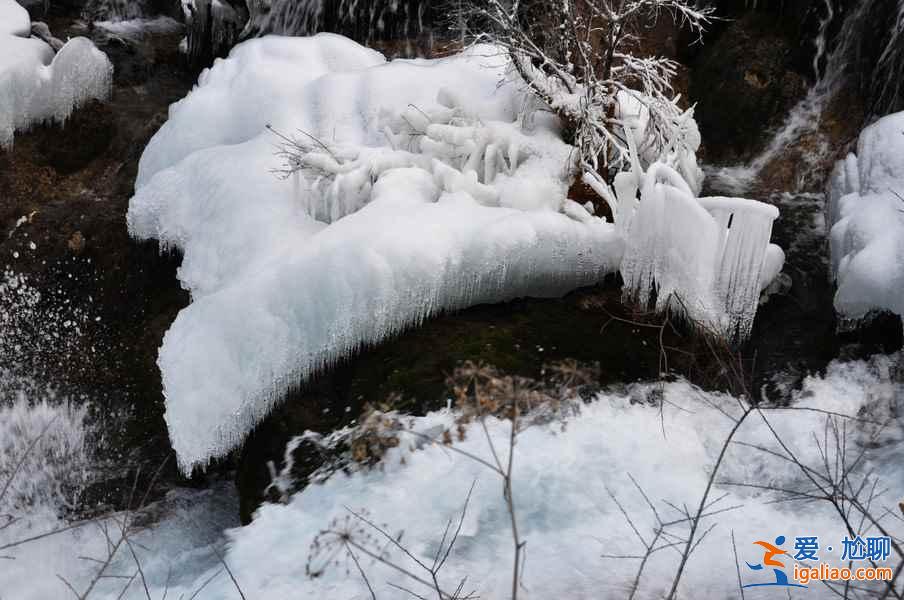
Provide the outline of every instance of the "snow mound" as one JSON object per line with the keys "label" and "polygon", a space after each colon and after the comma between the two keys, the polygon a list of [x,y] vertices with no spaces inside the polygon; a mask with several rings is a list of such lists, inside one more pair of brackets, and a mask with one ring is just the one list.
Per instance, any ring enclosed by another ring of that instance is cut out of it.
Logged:
{"label": "snow mound", "polygon": [[856,155],[852,154],[837,163],[830,182],[827,222],[831,224],[830,241],[833,274],[837,284],[835,307],[840,314],[851,319],[864,319],[871,311],[884,310],[904,316],[904,111],[886,117],[864,129],[860,136]]}
{"label": "snow mound", "polygon": [[30,36],[31,32],[31,22],[27,10],[14,0],[4,0],[0,5],[0,35],[4,34],[8,35],[26,37]]}
{"label": "snow mound", "polygon": [[[180,314],[165,337],[158,360],[162,372],[170,436],[183,469],[188,470],[230,450],[293,384],[363,345],[375,343],[438,312],[523,296],[555,296],[598,281],[619,266],[623,245],[613,226],[566,199],[570,147],[561,142],[551,117],[539,113],[523,118],[532,101],[514,85],[499,85],[508,75],[497,51],[479,47],[448,59],[386,62],[381,55],[336,35],[323,34],[310,38],[265,37],[242,44],[200,76],[196,89],[170,109],[170,118],[145,150],[128,216],[130,234],[185,253],[179,276],[194,302]],[[283,167],[274,152],[282,140],[273,132],[310,141],[311,151],[300,154],[303,170],[283,180],[271,171]]]}
{"label": "snow mound", "polygon": [[0,0],[0,149],[12,146],[14,132],[45,120],[65,121],[76,107],[92,99],[103,99],[109,95],[112,84],[113,67],[108,58],[87,39],[79,37],[69,40],[56,55],[48,44],[30,36],[31,27],[27,12],[13,0]]}

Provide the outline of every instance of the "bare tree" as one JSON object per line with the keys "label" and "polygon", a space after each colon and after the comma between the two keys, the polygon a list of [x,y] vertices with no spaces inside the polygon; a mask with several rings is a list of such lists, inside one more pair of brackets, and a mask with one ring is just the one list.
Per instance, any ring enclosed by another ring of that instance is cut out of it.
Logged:
{"label": "bare tree", "polygon": [[462,0],[455,21],[462,25],[474,43],[491,43],[506,52],[512,65],[531,91],[557,115],[563,124],[566,141],[578,147],[580,166],[611,178],[615,173],[630,168],[634,144],[639,157],[657,159],[668,154],[695,150],[700,141],[690,111],[680,109],[671,84],[679,65],[669,58],[646,55],[641,47],[645,33],[661,18],[667,17],[699,36],[712,17],[712,8],[698,8],[693,0],[561,0],[553,4],[545,0]]}

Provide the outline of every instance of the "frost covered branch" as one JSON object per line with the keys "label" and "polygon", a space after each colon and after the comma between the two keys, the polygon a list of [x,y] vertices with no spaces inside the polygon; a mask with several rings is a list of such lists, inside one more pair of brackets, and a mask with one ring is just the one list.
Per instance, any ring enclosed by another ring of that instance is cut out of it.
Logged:
{"label": "frost covered branch", "polygon": [[[796,468],[802,479],[800,487],[783,487],[769,482],[720,480],[717,484],[774,492],[781,495],[781,501],[814,502],[825,502],[832,506],[846,532],[852,539],[874,531],[890,539],[891,549],[900,561],[892,579],[884,582],[885,590],[859,590],[870,593],[870,597],[885,598],[903,598],[896,582],[904,564],[904,548],[883,522],[890,516],[896,518],[894,506],[876,506],[884,491],[880,481],[872,470],[864,471],[868,450],[879,445],[885,428],[896,418],[892,414],[881,420],[873,419],[870,415],[857,417],[825,411],[825,422],[821,436],[811,431],[812,442],[817,451],[819,459],[817,463],[806,463],[783,437],[768,415],[773,412],[807,410],[794,407],[769,407],[755,406],[755,410],[775,442],[775,448],[736,440],[732,443],[779,459]],[[851,584],[847,581],[844,586],[826,581],[822,583],[841,598],[850,598]],[[872,428],[865,436],[855,437],[848,432],[848,422],[857,422]],[[869,559],[870,565],[877,567],[876,561]]]}
{"label": "frost covered branch", "polygon": [[311,185],[311,193],[307,198],[306,212],[315,219],[329,223],[357,211],[372,200],[374,188],[381,176],[391,170],[417,168],[431,175],[440,190],[449,193],[466,192],[484,206],[500,206],[500,192],[493,185],[502,176],[512,176],[521,165],[539,153],[538,142],[522,132],[520,123],[484,122],[462,111],[451,92],[440,92],[441,107],[428,111],[412,105],[383,124],[382,133],[389,148],[327,143],[309,132],[299,130],[297,137],[284,134],[269,126],[269,130],[280,139],[276,154],[282,164],[273,171],[281,177],[303,176]]}
{"label": "frost covered branch", "polygon": [[[308,577],[318,577],[330,563],[335,562],[337,553],[344,550],[347,557],[351,558],[357,570],[374,600],[376,595],[355,551],[359,552],[403,575],[407,578],[433,591],[439,600],[470,600],[476,597],[473,592],[463,594],[466,578],[460,581],[454,592],[450,593],[444,590],[439,581],[439,576],[459,537],[476,482],[471,485],[461,511],[457,526],[452,530],[453,519],[448,520],[433,559],[430,565],[416,557],[401,541],[404,531],[394,536],[388,532],[386,526],[379,525],[362,512],[358,512],[346,507],[349,514],[344,520],[337,519],[317,536],[312,544],[306,570]],[[424,572],[422,576],[393,560],[387,551],[390,546],[398,550]],[[389,585],[416,598],[425,598],[400,584],[389,583]],[[324,563],[321,567],[314,566],[319,559]]]}
{"label": "frost covered branch", "polygon": [[578,148],[580,162],[609,179],[616,173],[630,168],[632,136],[640,154],[651,162],[678,153],[695,152],[700,138],[692,119],[693,111],[680,109],[671,82],[678,70],[678,63],[668,58],[644,55],[642,45],[646,32],[664,16],[699,36],[712,18],[712,8],[700,8],[688,0],[561,0],[551,11],[549,3],[538,0],[466,0],[456,15],[457,22],[462,23],[473,42],[493,44],[508,56],[512,66],[530,91],[546,104],[562,121],[566,139]]}

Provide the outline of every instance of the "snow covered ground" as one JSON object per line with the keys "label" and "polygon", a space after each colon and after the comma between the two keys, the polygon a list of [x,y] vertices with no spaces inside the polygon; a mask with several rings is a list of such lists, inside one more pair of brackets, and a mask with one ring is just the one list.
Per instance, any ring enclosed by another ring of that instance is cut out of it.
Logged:
{"label": "snow covered ground", "polygon": [[[361,347],[378,342],[439,312],[524,296],[555,296],[595,282],[618,269],[630,274],[630,291],[647,299],[654,284],[664,286],[659,307],[683,308],[689,317],[729,337],[747,335],[760,291],[781,269],[782,251],[768,245],[776,209],[746,199],[695,199],[698,172],[694,156],[683,157],[678,166],[692,174],[691,185],[669,165],[659,163],[623,176],[614,190],[601,191],[618,217],[618,228],[565,196],[576,172],[574,148],[562,142],[557,120],[526,91],[497,47],[479,46],[445,59],[392,61],[341,36],[323,34],[308,38],[263,37],[240,45],[202,74],[193,92],[171,107],[169,119],[145,149],[127,219],[131,234],[185,253],[178,275],[194,299],[169,329],[159,354],[171,441],[186,471],[230,450],[292,385]],[[637,188],[649,199],[637,208]]]}
{"label": "snow covered ground", "polygon": [[871,311],[886,310],[904,316],[904,113],[896,113],[885,117],[865,129],[860,135],[856,155],[852,154],[836,165],[829,187],[828,222],[831,226],[830,239],[833,271],[838,287],[834,304],[839,313],[850,319],[861,319]]}
{"label": "snow covered ground", "polygon": [[[510,527],[498,476],[475,460],[439,446],[421,447],[419,435],[403,434],[399,446],[388,451],[378,469],[336,475],[295,495],[288,504],[263,505],[251,526],[231,530],[234,499],[225,487],[200,493],[175,491],[153,511],[162,520],[133,539],[151,598],[189,596],[203,586],[202,598],[227,600],[239,596],[215,551],[218,547],[246,598],[281,600],[288,597],[365,599],[372,597],[339,537],[319,533],[329,529],[351,532],[352,540],[415,572],[418,566],[380,539],[365,539],[369,528],[351,517],[347,509],[362,513],[401,540],[414,557],[431,564],[448,519],[457,522],[471,483],[476,482],[457,542],[438,578],[443,586],[453,590],[462,578],[484,598],[508,598],[512,552]],[[637,385],[600,394],[574,417],[526,429],[517,437],[513,473],[513,491],[521,538],[527,542],[522,598],[627,598],[640,560],[609,555],[643,555],[643,547],[618,504],[648,543],[658,522],[643,493],[664,522],[680,518],[678,506],[696,510],[723,444],[743,406],[735,397],[704,392],[681,382]],[[795,536],[818,536],[822,561],[838,565],[845,530],[832,506],[825,501],[789,500],[779,489],[812,491],[813,485],[789,459],[761,415],[753,412],[738,430],[719,469],[697,537],[707,532],[688,563],[679,591],[679,598],[738,598],[735,546],[744,584],[764,579],[744,562],[759,563],[763,553],[752,542],[785,536],[792,555]],[[873,512],[893,536],[904,534],[896,503],[904,498],[900,468],[904,455],[904,423],[901,419],[901,355],[832,364],[824,377],[807,377],[788,409],[768,409],[762,414],[791,452],[819,476],[833,472],[836,456],[834,421],[850,465],[864,452],[851,476],[851,485],[886,491],[872,501]],[[14,557],[0,568],[0,588],[18,600],[65,597],[65,588],[53,575],[62,573],[77,590],[85,590],[99,565],[76,556],[104,557],[104,538],[95,525],[12,548],[3,548],[12,535],[0,529],[0,554]],[[681,556],[677,548],[667,547],[654,553],[646,564],[637,599],[662,598],[668,591]],[[357,556],[378,598],[408,598],[393,583],[426,595],[426,589],[359,551]],[[493,462],[483,431],[474,423],[455,447]],[[452,423],[454,415],[442,412],[414,420],[413,430],[433,434]],[[487,431],[503,458],[507,454],[509,422],[490,419]],[[129,577],[138,572],[130,552],[123,547],[108,572]],[[807,589],[790,589],[791,598],[832,598],[835,594],[816,582]],[[116,598],[127,580],[105,580],[89,598]],[[29,523],[30,532],[41,533],[61,524],[47,516]],[[124,598],[147,598],[136,576]],[[688,528],[681,523],[668,526],[668,534],[685,537]],[[819,411],[832,411],[859,419],[833,418]],[[322,574],[309,578],[305,567]],[[890,567],[901,560],[892,552]]]}
{"label": "snow covered ground", "polygon": [[31,24],[27,11],[14,0],[0,0],[0,148],[12,146],[14,132],[46,120],[65,121],[76,107],[91,99],[104,99],[111,91],[113,68],[108,58],[87,39],[78,37],[70,40],[56,54],[48,44],[31,36]]}

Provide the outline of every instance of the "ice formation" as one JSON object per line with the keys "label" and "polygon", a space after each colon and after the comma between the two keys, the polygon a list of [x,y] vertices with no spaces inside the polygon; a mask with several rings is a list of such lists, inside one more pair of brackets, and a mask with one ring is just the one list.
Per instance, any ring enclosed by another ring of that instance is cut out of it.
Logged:
{"label": "ice formation", "polygon": [[904,316],[904,112],[890,115],[867,127],[860,135],[856,155],[851,154],[836,164],[828,191],[827,220],[831,227],[830,238],[832,269],[837,285],[835,308],[844,317],[860,320],[872,311],[889,311]]}
{"label": "ice formation", "polygon": [[76,107],[91,99],[104,99],[111,91],[113,67],[108,58],[87,39],[79,37],[69,40],[56,55],[48,44],[31,36],[31,24],[27,12],[14,0],[0,0],[0,148],[11,147],[15,131],[45,120],[65,121]]}
{"label": "ice formation", "polygon": [[[131,233],[185,252],[179,276],[194,298],[166,334],[159,357],[167,403],[167,424],[182,467],[189,469],[231,449],[291,385],[358,348],[378,341],[439,312],[524,296],[553,296],[595,282],[618,267],[623,245],[613,226],[574,204],[565,215],[569,147],[559,140],[551,117],[537,113],[532,129],[521,125],[527,98],[514,86],[497,85],[507,75],[497,53],[479,48],[446,60],[387,61],[380,55],[339,36],[324,34],[309,38],[263,38],[244,43],[200,77],[197,89],[171,109],[170,119],[146,148],[128,218]],[[272,131],[295,135],[329,150],[301,155],[306,168],[284,181],[270,171],[281,166],[273,148],[281,141]]]}
{"label": "ice formation", "polygon": [[783,250],[770,242],[773,222],[780,214],[775,206],[748,199],[715,197],[696,198],[684,177],[664,163],[655,163],[645,172],[636,171],[618,175],[615,183],[617,202],[612,201],[616,222],[626,241],[625,253],[620,266],[626,297],[647,306],[655,296],[657,311],[672,310],[714,333],[730,339],[745,339],[750,332],[761,292],[780,273],[784,260]]}
{"label": "ice formation", "polygon": [[430,8],[429,3],[422,0],[374,0],[365,6],[354,0],[248,0],[249,18],[246,30],[247,34],[273,33],[287,35],[308,35],[323,31],[355,32],[361,39],[372,39],[378,37],[396,40],[409,40],[416,37],[425,30],[426,15]]}
{"label": "ice formation", "polygon": [[[267,37],[246,42],[202,74],[193,93],[171,107],[170,118],[144,152],[127,220],[132,235],[185,253],[178,275],[194,299],[169,329],[159,353],[171,440],[185,471],[233,448],[291,386],[361,347],[377,342],[440,312],[525,296],[554,296],[598,281],[621,266],[631,291],[645,298],[658,286],[660,307],[676,308],[680,297],[689,317],[726,336],[747,334],[760,291],[781,268],[781,251],[767,250],[775,209],[750,200],[694,198],[700,175],[694,161],[676,156],[621,177],[614,192],[594,181],[613,207],[616,223],[608,223],[565,196],[574,173],[573,148],[561,142],[557,121],[518,85],[499,85],[511,76],[503,52],[479,46],[447,59],[391,61],[340,36],[323,34],[310,38]],[[643,201],[635,199],[639,179]],[[690,176],[690,184],[670,164]]]}

